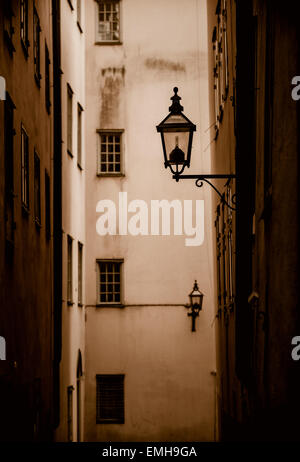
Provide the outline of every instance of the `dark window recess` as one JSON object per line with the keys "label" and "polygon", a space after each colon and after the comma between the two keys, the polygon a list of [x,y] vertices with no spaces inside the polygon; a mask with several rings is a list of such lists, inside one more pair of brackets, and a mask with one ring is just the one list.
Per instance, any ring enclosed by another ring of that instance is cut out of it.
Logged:
{"label": "dark window recess", "polygon": [[25,209],[29,210],[29,143],[28,136],[23,126],[21,128],[21,192],[22,204]]}
{"label": "dark window recess", "polygon": [[26,56],[28,56],[28,48],[30,44],[28,38],[28,0],[21,0],[20,5],[20,30],[21,40],[22,46]]}
{"label": "dark window recess", "polygon": [[41,222],[41,198],[40,177],[40,160],[36,152],[34,154],[34,200],[35,218],[36,221],[40,226]]}
{"label": "dark window recess", "polygon": [[13,26],[13,19],[14,15],[10,0],[6,2],[4,2],[3,11],[3,19],[4,37],[8,50],[11,56],[16,51],[13,42],[14,27]]}
{"label": "dark window recess", "polygon": [[83,244],[79,242],[78,243],[78,304],[81,305],[83,300],[82,297],[82,289],[83,263]]}
{"label": "dark window recess", "polygon": [[67,389],[67,415],[68,435],[68,442],[72,442],[73,440],[73,395],[74,387],[72,386],[68,386]]}
{"label": "dark window recess", "polygon": [[51,223],[50,194],[50,179],[49,175],[47,171],[45,171],[45,220],[46,238],[49,240],[51,236]]}
{"label": "dark window recess", "polygon": [[72,156],[73,156],[72,152],[73,138],[73,92],[68,83],[67,85],[67,152]]}
{"label": "dark window recess", "polygon": [[14,216],[14,137],[15,133],[14,126],[14,111],[15,107],[8,93],[6,93],[6,97],[4,113],[5,141],[4,140],[5,152],[5,162],[4,160],[5,168],[5,174],[4,172],[5,180],[5,232],[6,240],[12,243],[14,240],[14,231],[15,227]]}
{"label": "dark window recess", "polygon": [[40,32],[41,32],[39,16],[38,15],[36,9],[34,9],[33,22],[33,30],[34,52],[34,74],[36,82],[40,87],[41,74],[40,73]]}
{"label": "dark window recess", "polygon": [[274,76],[274,29],[271,12],[271,6],[268,6],[267,23],[266,63],[265,82],[266,89],[265,92],[265,125],[264,129],[265,133],[264,166],[264,178],[265,200],[265,206],[271,205],[270,203],[272,192],[272,153],[273,123]]}
{"label": "dark window recess", "polygon": [[47,112],[50,114],[51,103],[50,92],[50,61],[49,52],[46,42],[45,45],[45,99]]}
{"label": "dark window recess", "polygon": [[82,32],[81,23],[81,0],[77,0],[77,24],[79,28],[80,32]]}
{"label": "dark window recess", "polygon": [[74,304],[73,303],[73,240],[71,236],[67,236],[67,303],[70,305]]}
{"label": "dark window recess", "polygon": [[96,423],[104,423],[102,424],[113,423],[124,424],[124,374],[112,375],[104,375],[96,375]]}
{"label": "dark window recess", "polygon": [[68,3],[72,11],[74,10],[73,4],[73,0],[68,0]]}
{"label": "dark window recess", "polygon": [[83,109],[79,103],[78,102],[77,111],[77,125],[78,123],[77,132],[77,163],[80,168],[82,168],[82,115]]}

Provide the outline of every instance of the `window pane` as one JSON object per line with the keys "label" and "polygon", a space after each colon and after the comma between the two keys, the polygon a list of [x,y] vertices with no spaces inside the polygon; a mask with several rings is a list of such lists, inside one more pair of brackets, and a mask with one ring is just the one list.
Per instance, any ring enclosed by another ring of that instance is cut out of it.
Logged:
{"label": "window pane", "polygon": [[121,300],[120,295],[121,289],[120,278],[120,274],[121,262],[112,262],[108,261],[106,262],[99,262],[99,280],[100,284],[99,285],[100,295],[99,299],[100,303],[120,303]]}

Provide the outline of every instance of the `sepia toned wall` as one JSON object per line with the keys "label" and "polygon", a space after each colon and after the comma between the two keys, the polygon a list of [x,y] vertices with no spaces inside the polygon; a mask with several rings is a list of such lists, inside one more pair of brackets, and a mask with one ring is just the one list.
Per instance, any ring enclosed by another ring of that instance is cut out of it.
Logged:
{"label": "sepia toned wall", "polygon": [[[235,267],[233,272],[234,302],[230,311],[220,302],[216,334],[217,340],[217,373],[220,440],[240,441],[298,440],[296,420],[299,413],[299,367],[291,358],[291,341],[299,328],[298,261],[299,220],[298,191],[299,123],[298,108],[291,96],[291,78],[297,74],[299,33],[296,19],[299,6],[296,1],[286,5],[279,1],[258,0],[233,2],[232,1],[208,1],[208,39],[210,40],[218,23],[218,8],[221,4],[221,15],[226,10],[229,58],[229,98],[223,102],[223,121],[217,121],[214,106],[215,88],[213,47],[210,48],[210,106],[211,122],[219,126],[218,138],[212,143],[212,162],[216,171],[233,169],[236,173],[237,208],[233,232],[235,254]],[[218,255],[216,250],[216,277],[218,264]],[[220,292],[223,300],[224,292],[223,285]]]}
{"label": "sepia toned wall", "polygon": [[[193,181],[176,183],[163,167],[162,146],[155,127],[167,114],[174,86],[178,86],[185,114],[197,125],[193,148],[191,173],[210,173],[208,90],[206,7],[205,1],[177,1],[151,2],[131,0],[121,1],[121,45],[95,45],[96,1],[90,0],[86,2],[86,187],[86,291],[85,441],[196,441],[212,441],[215,437],[215,396],[214,293],[215,287],[212,264],[211,192],[208,187],[196,188]],[[96,222],[100,215],[96,211],[97,202],[109,198],[118,206],[119,192],[128,192],[128,201],[141,198],[150,207],[150,200],[194,200],[204,200],[205,214],[204,244],[197,247],[185,247],[185,236],[99,236],[96,231]],[[110,374],[125,373],[125,423],[117,425],[96,424],[96,374]],[[97,306],[97,260],[103,258],[123,258],[123,308]],[[97,176],[97,160],[98,138],[97,129],[123,129],[124,176],[110,177]],[[196,322],[196,332],[191,333],[191,318],[187,317],[186,304],[196,278],[205,297],[202,311]]]}
{"label": "sepia toned wall", "polygon": [[[83,245],[83,266],[85,257],[85,150],[84,128],[85,108],[85,57],[84,2],[82,2],[81,15],[81,30],[77,23],[77,16],[76,1],[71,2],[73,10],[68,1],[60,1],[61,27],[61,96],[62,106],[61,110],[62,120],[62,257],[62,349],[60,367],[60,422],[55,434],[56,441],[75,441],[82,440],[83,430],[84,380],[80,377],[80,398],[77,398],[78,389],[77,372],[80,354],[84,363],[85,338],[84,307],[84,287],[83,291],[83,304],[78,303],[78,241]],[[67,84],[73,90],[72,120],[72,149],[68,153],[67,132]],[[73,284],[72,301],[68,301],[67,287],[68,267],[68,252],[67,248],[68,236],[72,237],[72,280]],[[82,119],[82,168],[78,167],[78,156],[77,133],[78,129],[77,106],[78,102],[83,107]],[[72,396],[72,403],[68,405],[68,387],[73,387]],[[78,436],[78,410],[80,405],[80,427]]]}
{"label": "sepia toned wall", "polygon": [[[13,239],[9,239],[5,231],[6,220],[5,207],[7,199],[5,192],[5,165],[9,154],[5,148],[5,106],[8,101],[0,101],[0,270],[0,335],[6,340],[6,361],[0,361],[0,440],[27,441],[51,440],[53,417],[52,408],[52,327],[52,230],[47,237],[45,222],[45,170],[49,173],[51,195],[53,174],[52,161],[52,113],[47,112],[45,97],[45,41],[52,61],[52,35],[51,4],[49,0],[28,1],[28,53],[23,49],[20,37],[20,1],[1,2],[0,11],[0,52],[1,56],[0,75],[5,78],[6,90],[14,104],[14,122],[13,149],[11,157],[13,168],[12,174],[13,178]],[[27,132],[29,143],[29,202],[26,210],[22,204],[21,179],[21,123]],[[40,20],[40,70],[41,76],[40,85],[35,81],[34,72],[33,39],[33,14],[34,4]],[[40,160],[40,183],[41,217],[40,223],[36,223],[34,193],[34,149],[38,153]],[[13,50],[5,39],[4,32],[4,16],[5,6],[11,8],[13,32],[12,37]],[[52,81],[52,72],[50,64],[50,85]],[[53,95],[50,87],[50,98],[53,103]]]}

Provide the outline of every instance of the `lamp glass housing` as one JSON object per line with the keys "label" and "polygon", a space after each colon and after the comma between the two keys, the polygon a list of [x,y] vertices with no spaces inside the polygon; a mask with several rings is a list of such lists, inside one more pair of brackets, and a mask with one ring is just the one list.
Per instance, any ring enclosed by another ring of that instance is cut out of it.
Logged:
{"label": "lamp glass housing", "polygon": [[198,312],[202,310],[202,306],[204,294],[199,290],[198,285],[196,280],[194,286],[194,287],[192,292],[191,292],[189,296],[190,298],[190,303],[191,307],[193,310]]}
{"label": "lamp glass housing", "polygon": [[183,108],[179,103],[180,98],[177,94],[178,89],[174,88],[175,95],[172,99],[174,104],[169,108],[170,112],[166,118],[156,127],[158,132],[161,133],[165,168],[169,167],[173,174],[181,174],[186,166],[190,166],[191,151],[192,147],[193,133],[196,129],[196,127],[182,112]]}

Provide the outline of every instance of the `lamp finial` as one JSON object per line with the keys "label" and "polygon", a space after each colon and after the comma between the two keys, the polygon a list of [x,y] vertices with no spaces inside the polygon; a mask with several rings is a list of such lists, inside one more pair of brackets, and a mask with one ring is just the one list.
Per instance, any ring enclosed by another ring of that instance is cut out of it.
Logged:
{"label": "lamp finial", "polygon": [[173,88],[174,94],[170,99],[172,100],[172,104],[169,108],[169,111],[173,114],[180,114],[183,110],[184,109],[181,105],[180,103],[181,97],[177,95],[178,91],[178,87],[175,87]]}

